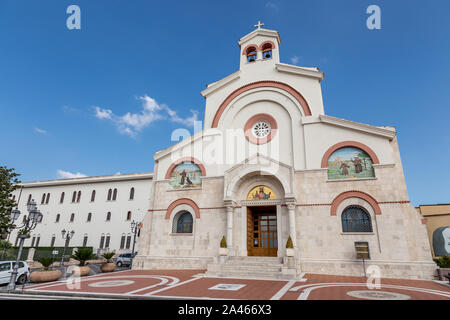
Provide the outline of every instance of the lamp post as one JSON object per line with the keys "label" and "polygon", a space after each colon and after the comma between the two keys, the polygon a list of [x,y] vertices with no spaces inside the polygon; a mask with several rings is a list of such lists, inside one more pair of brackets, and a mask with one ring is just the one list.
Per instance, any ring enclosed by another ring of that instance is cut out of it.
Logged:
{"label": "lamp post", "polygon": [[[7,290],[15,290],[16,286],[16,278],[17,278],[19,262],[22,252],[24,240],[29,237],[29,232],[35,228],[42,220],[43,215],[37,208],[37,207],[35,202],[33,198],[27,205],[28,216],[25,216],[22,226],[19,228],[18,237],[20,240],[19,249],[16,261],[14,265],[13,271],[11,275],[10,282],[8,285]],[[11,211],[11,220],[15,221],[20,217],[21,212],[16,208]]]}
{"label": "lamp post", "polygon": [[131,223],[131,232],[134,234],[133,243],[132,249],[133,259],[134,257],[135,250],[136,236],[139,230],[139,223],[133,220]]}
{"label": "lamp post", "polygon": [[61,231],[62,237],[65,241],[65,244],[63,252],[61,259],[60,265],[62,268],[63,274],[63,278],[65,278],[66,274],[64,268],[64,259],[65,253],[71,238],[73,238],[75,232],[73,230],[70,232],[69,232],[64,229]]}

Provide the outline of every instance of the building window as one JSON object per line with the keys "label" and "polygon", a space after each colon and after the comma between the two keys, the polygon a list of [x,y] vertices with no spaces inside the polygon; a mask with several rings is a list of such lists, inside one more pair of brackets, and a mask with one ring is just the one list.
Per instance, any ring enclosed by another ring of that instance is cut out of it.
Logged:
{"label": "building window", "polygon": [[372,232],[372,228],[370,215],[366,210],[361,207],[357,206],[350,206],[345,209],[342,214],[342,224],[343,232]]}
{"label": "building window", "polygon": [[192,233],[193,221],[192,215],[188,212],[180,212],[174,217],[172,232],[175,233]]}
{"label": "building window", "polygon": [[87,218],[87,222],[90,222],[91,220],[92,213],[90,212],[89,211]]}
{"label": "building window", "polygon": [[32,194],[30,194],[28,198],[27,204],[30,203],[30,202],[32,198]]}
{"label": "building window", "polygon": [[40,239],[40,235],[39,235],[36,240],[36,242],[35,247],[39,247]]}
{"label": "building window", "polygon": [[17,236],[15,242],[14,246],[17,247],[18,242],[19,238]]}
{"label": "building window", "polygon": [[72,203],[75,203],[76,197],[76,191],[73,192]]}
{"label": "building window", "polygon": [[108,248],[109,248],[110,242],[110,235],[108,235],[106,236],[105,245],[105,249]]}
{"label": "building window", "polygon": [[112,200],[115,201],[117,197],[117,189],[114,189],[113,193],[113,197]]}
{"label": "building window", "polygon": [[78,191],[77,202],[78,204],[80,201],[81,195],[81,191]]}
{"label": "building window", "polygon": [[74,219],[75,215],[73,212],[71,215],[70,222],[74,222]]}
{"label": "building window", "polygon": [[62,192],[60,198],[60,203],[63,203],[65,194],[66,193]]}
{"label": "building window", "polygon": [[54,247],[55,242],[56,238],[54,234],[51,239],[51,242],[50,247]]}
{"label": "building window", "polygon": [[252,47],[248,48],[246,53],[247,59],[248,62],[250,63],[256,61],[257,57],[257,52],[255,47]]}
{"label": "building window", "polygon": [[272,57],[272,45],[269,43],[265,43],[262,49],[263,53],[263,59],[271,59]]}
{"label": "building window", "polygon": [[132,236],[127,236],[126,243],[126,249],[130,249],[131,237]]}
{"label": "building window", "polygon": [[131,220],[131,211],[128,211],[126,220],[128,221]]}
{"label": "building window", "polygon": [[83,239],[83,247],[86,247],[87,245],[88,237],[89,236],[85,234],[84,238]]}
{"label": "building window", "polygon": [[95,200],[96,191],[94,189],[91,194],[91,202],[94,202]]}
{"label": "building window", "polygon": [[107,214],[106,221],[110,221],[111,219],[111,212],[108,212]]}
{"label": "building window", "polygon": [[102,235],[100,241],[100,243],[99,248],[102,249],[103,249],[105,237],[106,236]]}
{"label": "building window", "polygon": [[44,204],[45,200],[46,193],[45,195],[45,193],[42,195],[41,204]]}
{"label": "building window", "polygon": [[134,192],[135,190],[133,186],[130,190],[130,195],[129,200],[133,200],[134,198]]}
{"label": "building window", "polygon": [[120,249],[124,249],[125,243],[125,236],[124,234],[121,236]]}
{"label": "building window", "polygon": [[50,197],[50,193],[48,193],[46,197],[46,201],[45,204],[48,204],[49,202]]}
{"label": "building window", "polygon": [[110,201],[111,199],[112,193],[112,189],[109,189],[108,192],[107,201]]}
{"label": "building window", "polygon": [[58,214],[57,213],[55,222],[58,223],[60,219],[60,214]]}
{"label": "building window", "polygon": [[36,238],[34,237],[32,238],[31,247],[34,247]]}

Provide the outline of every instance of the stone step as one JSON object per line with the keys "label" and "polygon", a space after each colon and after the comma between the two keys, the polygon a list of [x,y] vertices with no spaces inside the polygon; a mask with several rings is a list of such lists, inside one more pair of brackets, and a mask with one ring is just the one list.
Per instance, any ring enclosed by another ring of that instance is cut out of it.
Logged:
{"label": "stone step", "polygon": [[282,262],[282,258],[276,257],[242,257],[230,256],[229,258],[228,256],[227,262],[242,262],[246,263],[249,262],[254,263],[252,262],[265,263],[280,263]]}
{"label": "stone step", "polygon": [[295,276],[291,275],[285,275],[280,272],[253,271],[249,272],[243,272],[221,271],[212,271],[212,272],[208,270],[205,274],[205,276],[223,277],[228,278],[260,278],[265,279],[263,278],[270,279],[295,279]]}
{"label": "stone step", "polygon": [[208,271],[212,271],[235,272],[257,272],[261,271],[266,272],[281,272],[282,268],[282,265],[268,266],[257,266],[247,265],[215,264],[209,264],[207,267]]}

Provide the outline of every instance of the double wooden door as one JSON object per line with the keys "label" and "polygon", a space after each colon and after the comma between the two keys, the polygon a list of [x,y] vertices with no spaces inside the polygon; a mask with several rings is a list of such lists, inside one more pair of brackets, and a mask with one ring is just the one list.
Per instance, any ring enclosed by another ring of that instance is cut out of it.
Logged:
{"label": "double wooden door", "polygon": [[257,207],[247,208],[247,250],[249,256],[277,256],[278,245],[277,240],[277,227],[276,206],[271,207]]}

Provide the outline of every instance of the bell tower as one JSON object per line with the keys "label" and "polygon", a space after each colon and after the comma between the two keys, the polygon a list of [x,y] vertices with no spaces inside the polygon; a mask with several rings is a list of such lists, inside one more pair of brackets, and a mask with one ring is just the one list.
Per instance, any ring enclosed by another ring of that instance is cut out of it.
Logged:
{"label": "bell tower", "polygon": [[280,62],[279,55],[279,47],[281,40],[278,31],[260,28],[265,25],[259,21],[255,26],[255,30],[240,39],[238,43],[241,50],[240,53],[241,58],[240,61],[240,68],[241,70],[249,68],[262,68],[269,65],[272,66]]}

